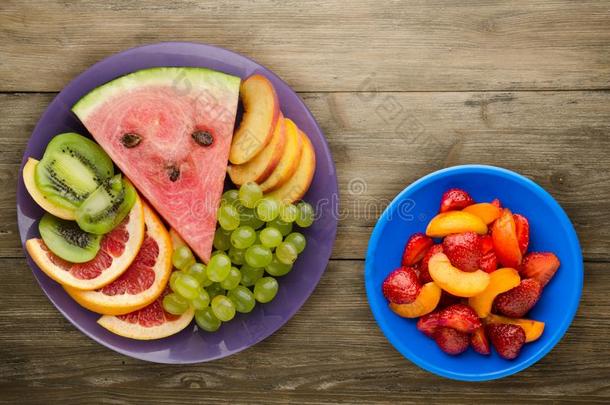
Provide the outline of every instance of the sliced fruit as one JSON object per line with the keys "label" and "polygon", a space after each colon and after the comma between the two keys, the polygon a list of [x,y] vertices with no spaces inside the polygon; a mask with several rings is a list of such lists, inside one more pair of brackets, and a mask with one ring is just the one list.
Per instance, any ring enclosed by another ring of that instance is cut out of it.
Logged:
{"label": "sliced fruit", "polygon": [[44,243],[52,253],[63,259],[76,263],[84,263],[94,258],[99,252],[101,236],[82,231],[75,222],[63,220],[55,217],[46,212],[41,219],[39,225],[39,232]]}
{"label": "sliced fruit", "polygon": [[437,306],[441,296],[441,290],[434,282],[430,282],[423,285],[415,301],[407,304],[402,304],[390,303],[389,306],[391,310],[401,317],[410,318],[416,318],[429,313],[433,311]]}
{"label": "sliced fruit", "polygon": [[422,260],[429,248],[434,244],[433,240],[422,233],[415,233],[410,237],[405,246],[402,258],[402,266],[412,266]]}
{"label": "sliced fruit", "polygon": [[542,291],[542,285],[535,279],[522,280],[517,286],[499,295],[495,299],[494,306],[497,312],[510,317],[517,318],[522,317],[533,308],[538,301]]}
{"label": "sliced fruit", "polygon": [[139,197],[126,219],[112,231],[102,237],[99,250],[94,259],[84,263],[73,263],[62,259],[51,252],[42,239],[34,238],[26,241],[26,249],[38,267],[50,277],[62,285],[83,290],[93,290],[98,289],[112,282],[126,271],[135,258],[142,244],[145,232],[144,225],[143,205]]}
{"label": "sliced fruit", "polygon": [[452,328],[461,332],[470,333],[482,326],[482,324],[474,310],[467,305],[463,304],[456,304],[449,306],[439,312],[438,322],[439,326],[448,327]]}
{"label": "sliced fruit", "polygon": [[501,209],[495,205],[490,203],[478,203],[466,207],[462,210],[465,212],[468,212],[477,216],[487,225],[491,224],[494,221],[499,217],[501,213]]}
{"label": "sliced fruit", "polygon": [[399,304],[405,304],[413,302],[417,297],[420,291],[421,287],[417,274],[412,268],[406,267],[402,267],[393,271],[387,276],[382,285],[382,291],[386,299],[387,299],[391,302]]}
{"label": "sliced fruit", "polygon": [[284,118],[286,142],[284,150],[280,160],[273,172],[260,186],[264,193],[272,191],[286,183],[292,177],[300,163],[304,143],[297,127],[291,119]]}
{"label": "sliced fruit", "polygon": [[185,241],[182,238],[177,232],[175,229],[171,228],[169,231],[170,239],[172,243],[173,249],[175,251],[178,247],[186,245]]}
{"label": "sliced fruit", "polygon": [[262,151],[249,161],[240,165],[230,165],[227,169],[229,175],[233,183],[238,186],[248,182],[255,182],[259,184],[263,183],[273,172],[278,165],[283,155],[286,144],[286,138],[285,121],[283,117],[280,113],[273,135],[268,145]]}
{"label": "sliced fruit", "polygon": [[426,235],[435,238],[441,238],[450,234],[467,232],[471,231],[482,235],[487,233],[487,226],[477,215],[462,211],[451,211],[439,214],[430,221],[426,230]]}
{"label": "sliced fruit", "polygon": [[435,244],[427,251],[419,266],[420,274],[419,278],[422,284],[433,281],[429,273],[429,261],[431,257],[437,253],[443,253],[443,244]]}
{"label": "sliced fruit", "polygon": [[440,312],[434,312],[421,316],[418,320],[416,325],[417,329],[423,333],[427,336],[433,338],[434,333],[439,326],[439,318]]}
{"label": "sliced fruit", "polygon": [[145,307],[159,297],[166,287],[172,268],[171,258],[172,254],[172,245],[169,234],[161,221],[150,207],[144,204],[144,215],[146,235],[135,259],[124,273],[114,281],[98,290],[87,291],[79,290],[68,287],[64,287],[70,296],[82,306],[92,311],[106,315],[115,315],[126,314]]}
{"label": "sliced fruit", "polygon": [[442,351],[451,355],[457,355],[462,353],[468,349],[469,345],[469,336],[467,333],[461,332],[451,328],[445,327],[438,327],[434,334],[434,340]]}
{"label": "sliced fruit", "polygon": [[443,251],[447,256],[452,264],[457,267],[462,271],[471,272],[475,271],[479,269],[479,263],[482,256],[481,237],[477,234],[473,232],[463,232],[465,233],[451,234],[445,237],[443,241]]}
{"label": "sliced fruit", "polygon": [[441,213],[450,211],[455,210],[460,210],[474,203],[474,201],[470,195],[465,191],[461,189],[457,188],[453,188],[446,191],[443,195],[441,199],[440,210]]}
{"label": "sliced fruit", "polygon": [[108,330],[118,335],[129,338],[140,340],[150,340],[163,338],[176,334],[188,326],[194,318],[194,309],[190,305],[187,310],[179,316],[170,314],[163,309],[162,302],[163,297],[171,291],[167,287],[165,292],[149,305],[141,309],[122,315],[105,315],[99,318],[98,324]]}
{"label": "sliced fruit", "polygon": [[497,269],[497,259],[495,253],[493,249],[493,240],[491,235],[483,235],[481,238],[481,248],[483,256],[481,258],[479,262],[479,268],[487,273],[491,273]]}
{"label": "sliced fruit", "polygon": [[539,321],[527,319],[518,319],[506,317],[501,316],[493,314],[489,314],[483,321],[487,324],[497,323],[500,324],[512,324],[521,326],[525,332],[526,338],[525,342],[531,342],[537,340],[542,334],[544,330],[545,323]]}
{"label": "sliced fruit", "polygon": [[485,332],[485,327],[481,326],[474,331],[470,336],[470,343],[474,351],[480,354],[484,355],[488,355],[491,353],[490,348],[490,344]]}
{"label": "sliced fruit", "polygon": [[249,161],[262,151],[272,138],[280,113],[278,97],[271,82],[264,76],[257,74],[249,77],[241,83],[240,96],[244,109],[242,120],[233,137],[229,158],[230,162],[234,164],[242,164]]}
{"label": "sliced fruit", "polygon": [[550,252],[532,252],[525,256],[521,267],[520,272],[524,278],[534,278],[538,280],[543,288],[551,280],[560,266],[560,262],[556,255]]}
{"label": "sliced fruit", "polygon": [[473,272],[464,272],[452,265],[446,255],[442,253],[436,253],[430,260],[428,264],[430,275],[434,281],[439,287],[453,295],[460,297],[471,297],[479,294],[485,290],[489,284],[490,280],[490,275],[480,270]]}
{"label": "sliced fruit", "polygon": [[486,326],[486,330],[494,347],[500,356],[506,359],[512,360],[518,357],[521,349],[525,342],[525,333],[521,326],[512,324],[497,324],[493,323]]}
{"label": "sliced fruit", "polygon": [[502,215],[493,223],[491,233],[494,245],[494,248],[498,262],[506,267],[517,268],[521,264],[522,257],[517,237],[515,222],[512,214],[510,210],[505,208],[502,212]]}
{"label": "sliced fruit", "polygon": [[47,198],[38,188],[36,184],[35,177],[36,168],[39,162],[38,160],[30,157],[27,161],[23,168],[22,174],[25,186],[29,194],[36,203],[47,212],[56,217],[66,220],[75,220],[74,209],[64,207],[57,205]]}
{"label": "sliced fruit", "polygon": [[522,255],[524,255],[527,251],[529,243],[529,223],[527,219],[523,216],[519,214],[514,214],[513,217],[515,223],[515,227],[518,244]]}
{"label": "sliced fruit", "polygon": [[517,271],[511,268],[503,268],[495,271],[490,274],[490,282],[486,289],[478,295],[469,298],[468,303],[476,312],[479,317],[484,318],[488,316],[491,313],[492,305],[497,296],[518,286],[521,280]]}
{"label": "sliced fruit", "polygon": [[285,203],[291,203],[300,200],[306,193],[313,179],[316,165],[316,160],[315,151],[311,142],[307,136],[303,132],[299,132],[303,145],[303,149],[299,165],[293,175],[288,181],[278,188],[265,195],[266,196]]}

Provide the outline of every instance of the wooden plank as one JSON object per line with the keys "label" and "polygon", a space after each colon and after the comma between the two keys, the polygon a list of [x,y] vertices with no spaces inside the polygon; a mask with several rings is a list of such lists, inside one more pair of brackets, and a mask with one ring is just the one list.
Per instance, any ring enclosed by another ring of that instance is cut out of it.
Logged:
{"label": "wooden plank", "polygon": [[[378,216],[396,194],[419,177],[446,166],[467,163],[480,163],[502,166],[520,172],[533,179],[549,191],[564,207],[579,233],[585,258],[592,260],[610,260],[607,247],[610,243],[610,228],[601,225],[610,217],[608,170],[610,163],[610,111],[607,107],[610,100],[610,91],[584,92],[521,92],[501,93],[489,92],[348,94],[344,93],[309,93],[301,95],[322,127],[330,144],[338,170],[340,187],[340,225],[333,258],[363,259],[368,238]],[[2,94],[0,100],[0,152],[0,185],[5,191],[0,200],[0,257],[19,257],[23,255],[17,236],[14,206],[18,168],[25,145],[38,118],[54,95],[48,94]]]}
{"label": "wooden plank", "polygon": [[387,343],[370,314],[362,285],[363,261],[332,261],[320,284],[301,310],[278,332],[258,345],[237,355],[207,364],[170,366],[146,363],[117,354],[93,342],[65,320],[40,291],[23,259],[2,259],[0,263],[0,273],[4,275],[0,288],[3,304],[0,308],[0,389],[4,401],[28,398],[44,399],[49,402],[76,403],[110,402],[115,403],[141,402],[170,403],[189,401],[280,404],[291,400],[300,403],[404,403],[412,401],[427,401],[457,403],[488,402],[501,403],[559,401],[601,403],[610,401],[610,359],[608,355],[610,319],[610,297],[607,293],[610,277],[607,264],[586,263],[586,282],[579,312],[566,336],[548,356],[519,375],[493,382],[472,384],[442,379],[420,369],[406,360]]}
{"label": "wooden plank", "polygon": [[610,43],[610,11],[605,2],[591,0],[574,2],[567,0],[541,1],[397,1],[353,0],[347,8],[342,2],[325,0],[303,3],[296,1],[235,1],[223,6],[216,2],[151,0],[144,3],[132,0],[88,1],[71,2],[67,1],[4,0],[0,4],[0,91],[58,91],[80,72],[101,59],[119,51],[143,44],[172,40],[195,41],[222,46],[245,54],[268,66],[300,91],[361,91],[371,77],[376,78],[378,91],[419,90],[475,90],[574,89],[608,88],[610,73],[607,50]]}

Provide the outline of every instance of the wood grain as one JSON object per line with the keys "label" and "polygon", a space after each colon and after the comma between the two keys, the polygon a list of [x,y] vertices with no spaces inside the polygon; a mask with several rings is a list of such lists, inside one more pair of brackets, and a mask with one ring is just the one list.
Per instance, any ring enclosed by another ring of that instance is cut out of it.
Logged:
{"label": "wood grain", "polygon": [[170,40],[196,41],[222,46],[248,55],[272,69],[299,91],[356,91],[364,89],[371,76],[376,80],[376,91],[459,90],[579,89],[609,88],[610,69],[608,47],[610,39],[610,11],[605,1],[508,1],[393,1],[353,0],[347,8],[343,2],[320,0],[304,3],[296,1],[232,1],[229,6],[210,1],[121,0],[99,1],[73,1],[3,0],[0,7],[0,91],[59,91],[75,76],[97,61],[119,51],[142,44]]}

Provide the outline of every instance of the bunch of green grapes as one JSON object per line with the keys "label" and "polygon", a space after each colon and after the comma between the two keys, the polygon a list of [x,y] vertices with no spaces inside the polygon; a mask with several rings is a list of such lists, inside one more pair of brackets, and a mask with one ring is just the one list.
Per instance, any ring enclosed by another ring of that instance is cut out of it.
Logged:
{"label": "bunch of green grapes", "polygon": [[290,272],[298,256],[306,248],[306,238],[302,233],[293,231],[293,223],[302,228],[310,227],[314,220],[314,209],[309,203],[301,202],[297,205],[281,203],[274,199],[264,197],[261,188],[254,182],[244,183],[238,190],[228,190],[223,194],[217,216],[218,225],[213,240],[214,251],[207,265],[197,263],[193,254],[187,246],[180,246],[174,250],[172,258],[174,267],[180,271],[173,271],[170,281],[171,293],[163,298],[163,307],[170,314],[181,315],[191,306],[195,309],[195,320],[200,328],[211,333],[219,329],[222,323],[230,321],[238,313],[250,313],[257,303],[271,302],[277,294],[279,287],[277,278]]}

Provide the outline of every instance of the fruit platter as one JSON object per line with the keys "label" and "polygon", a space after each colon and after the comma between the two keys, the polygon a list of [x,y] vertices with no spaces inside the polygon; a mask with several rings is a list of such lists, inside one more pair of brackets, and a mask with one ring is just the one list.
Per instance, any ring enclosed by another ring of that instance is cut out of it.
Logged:
{"label": "fruit platter", "polygon": [[20,233],[34,274],[48,297],[73,324],[95,340],[119,352],[150,361],[176,363],[207,361],[241,351],[277,331],[301,306],[314,289],[328,262],[337,225],[329,202],[336,201],[337,187],[333,161],[320,129],[298,96],[273,73],[245,57],[222,49],[199,44],[165,43],[131,49],[98,63],[69,84],[50,105],[34,131],[24,157],[18,200]]}

